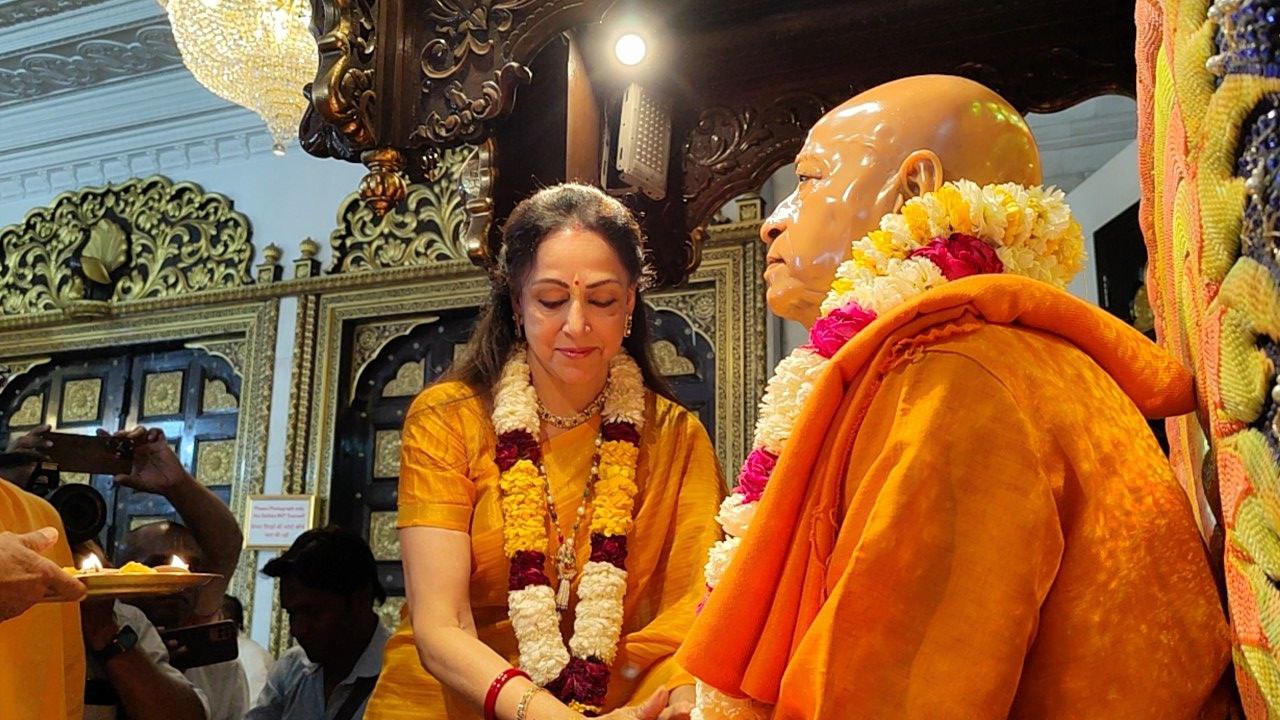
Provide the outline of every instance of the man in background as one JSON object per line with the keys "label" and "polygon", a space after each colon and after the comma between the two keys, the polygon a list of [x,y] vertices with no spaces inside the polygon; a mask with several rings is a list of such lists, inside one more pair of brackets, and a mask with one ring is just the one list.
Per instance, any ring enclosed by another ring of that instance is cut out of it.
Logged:
{"label": "man in background", "polygon": [[386,599],[371,550],[363,539],[341,528],[327,527],[304,532],[285,553],[264,565],[263,574],[280,579],[280,603],[289,616],[290,632],[299,644],[282,655],[267,677],[267,684],[244,720],[309,720],[317,717],[332,720],[362,720],[367,699],[377,681],[389,632],[381,625],[373,607]]}
{"label": "man in background", "polygon": [[[236,569],[243,538],[236,519],[224,502],[185,470],[160,429],[139,427],[116,434],[133,440],[134,454],[132,474],[116,476],[117,484],[139,491],[159,494],[168,500],[182,519],[182,523],[164,521],[145,525],[126,533],[115,553],[117,564],[133,561],[152,566],[167,564],[176,556],[189,564],[193,571],[220,575],[208,584],[173,595],[129,600],[159,629],[168,630],[216,622],[220,615],[223,595]],[[209,720],[241,720],[250,700],[242,665],[237,659],[188,669],[183,673],[209,699]]]}

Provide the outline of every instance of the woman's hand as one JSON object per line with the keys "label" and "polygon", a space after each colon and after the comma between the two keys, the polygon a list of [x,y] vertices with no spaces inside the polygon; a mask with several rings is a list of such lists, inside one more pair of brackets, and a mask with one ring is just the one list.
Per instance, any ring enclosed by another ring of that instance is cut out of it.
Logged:
{"label": "woman's hand", "polygon": [[659,716],[657,720],[688,720],[696,702],[696,695],[694,686],[690,684],[679,686],[670,691],[666,707]]}
{"label": "woman's hand", "polygon": [[665,690],[659,690],[652,695],[644,702],[639,705],[623,707],[599,717],[603,720],[657,720],[662,717],[668,702],[669,693]]}

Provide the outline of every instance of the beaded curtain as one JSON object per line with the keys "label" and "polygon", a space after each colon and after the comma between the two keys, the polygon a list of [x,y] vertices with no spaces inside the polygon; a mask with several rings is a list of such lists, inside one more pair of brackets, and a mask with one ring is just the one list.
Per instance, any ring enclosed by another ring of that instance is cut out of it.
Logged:
{"label": "beaded curtain", "polygon": [[1140,175],[1142,195],[1140,218],[1149,253],[1147,284],[1161,342],[1195,370],[1200,413],[1168,420],[1172,462],[1186,490],[1215,511],[1198,518],[1207,534],[1218,526],[1213,551],[1223,564],[1234,643],[1235,676],[1249,718],[1280,718],[1280,422],[1276,366],[1280,358],[1280,193],[1276,167],[1280,160],[1280,0],[1139,0],[1136,6]]}

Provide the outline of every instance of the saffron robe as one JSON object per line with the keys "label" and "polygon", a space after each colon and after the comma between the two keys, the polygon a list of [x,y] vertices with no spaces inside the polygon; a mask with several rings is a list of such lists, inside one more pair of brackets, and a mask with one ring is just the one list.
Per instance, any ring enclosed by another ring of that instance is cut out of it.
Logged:
{"label": "saffron robe", "polygon": [[1189,502],[1144,420],[1193,411],[1192,379],[1172,358],[1131,328],[1097,308],[1035,280],[984,274],[949,283],[883,315],[838,351],[805,405],[735,559],[676,657],[695,676],[726,693],[777,704],[773,718],[1196,718],[1209,705],[1231,656],[1227,625]]}

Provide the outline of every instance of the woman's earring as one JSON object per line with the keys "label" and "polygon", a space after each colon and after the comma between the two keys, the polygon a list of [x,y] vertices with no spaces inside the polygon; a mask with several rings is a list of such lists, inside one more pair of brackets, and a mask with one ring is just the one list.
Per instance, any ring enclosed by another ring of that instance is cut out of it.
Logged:
{"label": "woman's earring", "polygon": [[515,335],[517,339],[523,339],[524,335],[522,322],[520,316],[517,314],[513,314],[513,319],[515,330]]}
{"label": "woman's earring", "polygon": [[632,329],[632,324],[633,320],[631,315],[627,315],[624,332],[624,337],[630,337]]}

